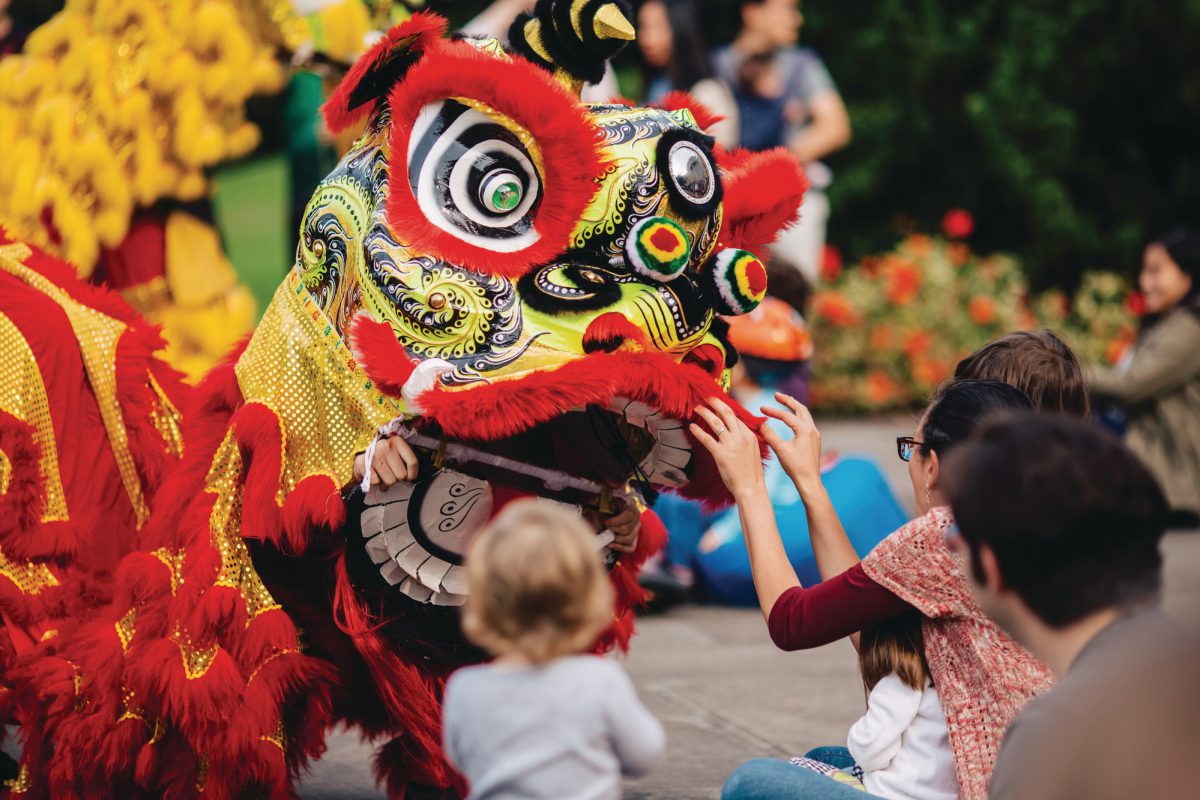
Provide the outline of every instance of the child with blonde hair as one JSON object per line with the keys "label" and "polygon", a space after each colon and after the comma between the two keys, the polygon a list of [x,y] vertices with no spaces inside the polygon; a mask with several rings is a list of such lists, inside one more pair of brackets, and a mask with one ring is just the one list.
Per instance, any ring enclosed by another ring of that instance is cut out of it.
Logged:
{"label": "child with blonde hair", "polygon": [[607,799],[620,797],[620,776],[645,774],[661,754],[665,741],[661,725],[640,702],[630,681],[617,663],[588,653],[613,616],[613,592],[603,568],[595,536],[577,512],[534,500],[521,500],[507,507],[478,539],[467,561],[468,600],[463,610],[463,629],[469,639],[496,656],[492,663],[460,669],[448,681],[444,701],[444,747],[449,760],[469,779],[471,800],[490,798]]}

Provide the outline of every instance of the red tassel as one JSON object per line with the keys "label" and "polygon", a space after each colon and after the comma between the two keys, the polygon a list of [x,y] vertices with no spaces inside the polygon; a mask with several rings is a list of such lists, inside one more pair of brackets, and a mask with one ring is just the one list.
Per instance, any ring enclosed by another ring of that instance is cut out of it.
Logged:
{"label": "red tassel", "polygon": [[319,532],[332,532],[340,530],[346,519],[346,509],[338,486],[326,475],[312,475],[302,480],[288,496],[283,509],[283,533],[281,550],[292,555],[299,555],[307,549],[315,534]]}

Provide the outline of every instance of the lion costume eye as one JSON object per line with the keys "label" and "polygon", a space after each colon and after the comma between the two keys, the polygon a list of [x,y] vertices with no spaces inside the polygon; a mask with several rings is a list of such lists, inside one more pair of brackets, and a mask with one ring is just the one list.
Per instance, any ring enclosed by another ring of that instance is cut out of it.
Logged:
{"label": "lion costume eye", "polygon": [[712,165],[707,156],[692,142],[684,140],[674,143],[670,148],[668,159],[671,180],[678,191],[695,204],[706,204],[711,200],[716,189],[716,179]]}
{"label": "lion costume eye", "polygon": [[530,155],[518,136],[492,117],[456,101],[448,100],[424,106],[418,117],[409,140],[408,175],[410,186],[424,216],[436,227],[468,243],[500,252],[513,252],[525,249],[540,238],[533,222],[541,198],[541,179]]}

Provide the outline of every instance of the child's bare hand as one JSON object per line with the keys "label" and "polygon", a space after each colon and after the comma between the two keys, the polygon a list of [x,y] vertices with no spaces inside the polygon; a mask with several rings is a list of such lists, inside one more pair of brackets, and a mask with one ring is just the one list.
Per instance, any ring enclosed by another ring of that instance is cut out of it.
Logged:
{"label": "child's bare hand", "polygon": [[[402,437],[394,436],[378,442],[375,446],[371,477],[371,482],[386,488],[400,481],[414,481],[418,473],[419,463],[415,452]],[[366,453],[361,453],[356,456],[354,463],[354,481],[361,481],[365,473],[366,463]]]}

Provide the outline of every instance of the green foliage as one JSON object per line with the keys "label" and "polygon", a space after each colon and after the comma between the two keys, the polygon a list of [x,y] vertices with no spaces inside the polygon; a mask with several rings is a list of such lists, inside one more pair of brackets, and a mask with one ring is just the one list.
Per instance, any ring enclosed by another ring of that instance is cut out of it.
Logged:
{"label": "green foliage", "polygon": [[[1020,253],[1035,286],[1073,286],[1087,268],[1133,269],[1142,240],[1180,222],[1200,223],[1200,0],[876,0],[870,3],[811,0],[803,5],[807,21],[803,37],[826,61],[849,107],[854,127],[854,143],[830,161],[836,172],[830,238],[854,259],[891,247],[898,232],[933,228],[947,208],[962,207],[972,211],[979,227],[972,243],[984,251],[1004,250]],[[698,0],[712,43],[727,42],[738,26],[735,0]],[[486,4],[477,2],[435,3],[459,20]]]}
{"label": "green foliage", "polygon": [[1142,242],[1171,224],[1200,217],[1200,61],[1194,54],[1200,35],[1200,1],[1110,0],[880,0],[867,15],[860,4],[815,2],[806,7],[808,40],[824,55],[847,101],[855,127],[855,142],[833,161],[838,177],[830,193],[835,210],[830,238],[858,256],[891,243],[898,216],[907,215],[918,228],[932,228],[948,206],[972,210],[979,227],[973,242],[980,250],[1019,251],[1035,285],[1073,285],[1084,270],[1095,267],[1131,269]]}

